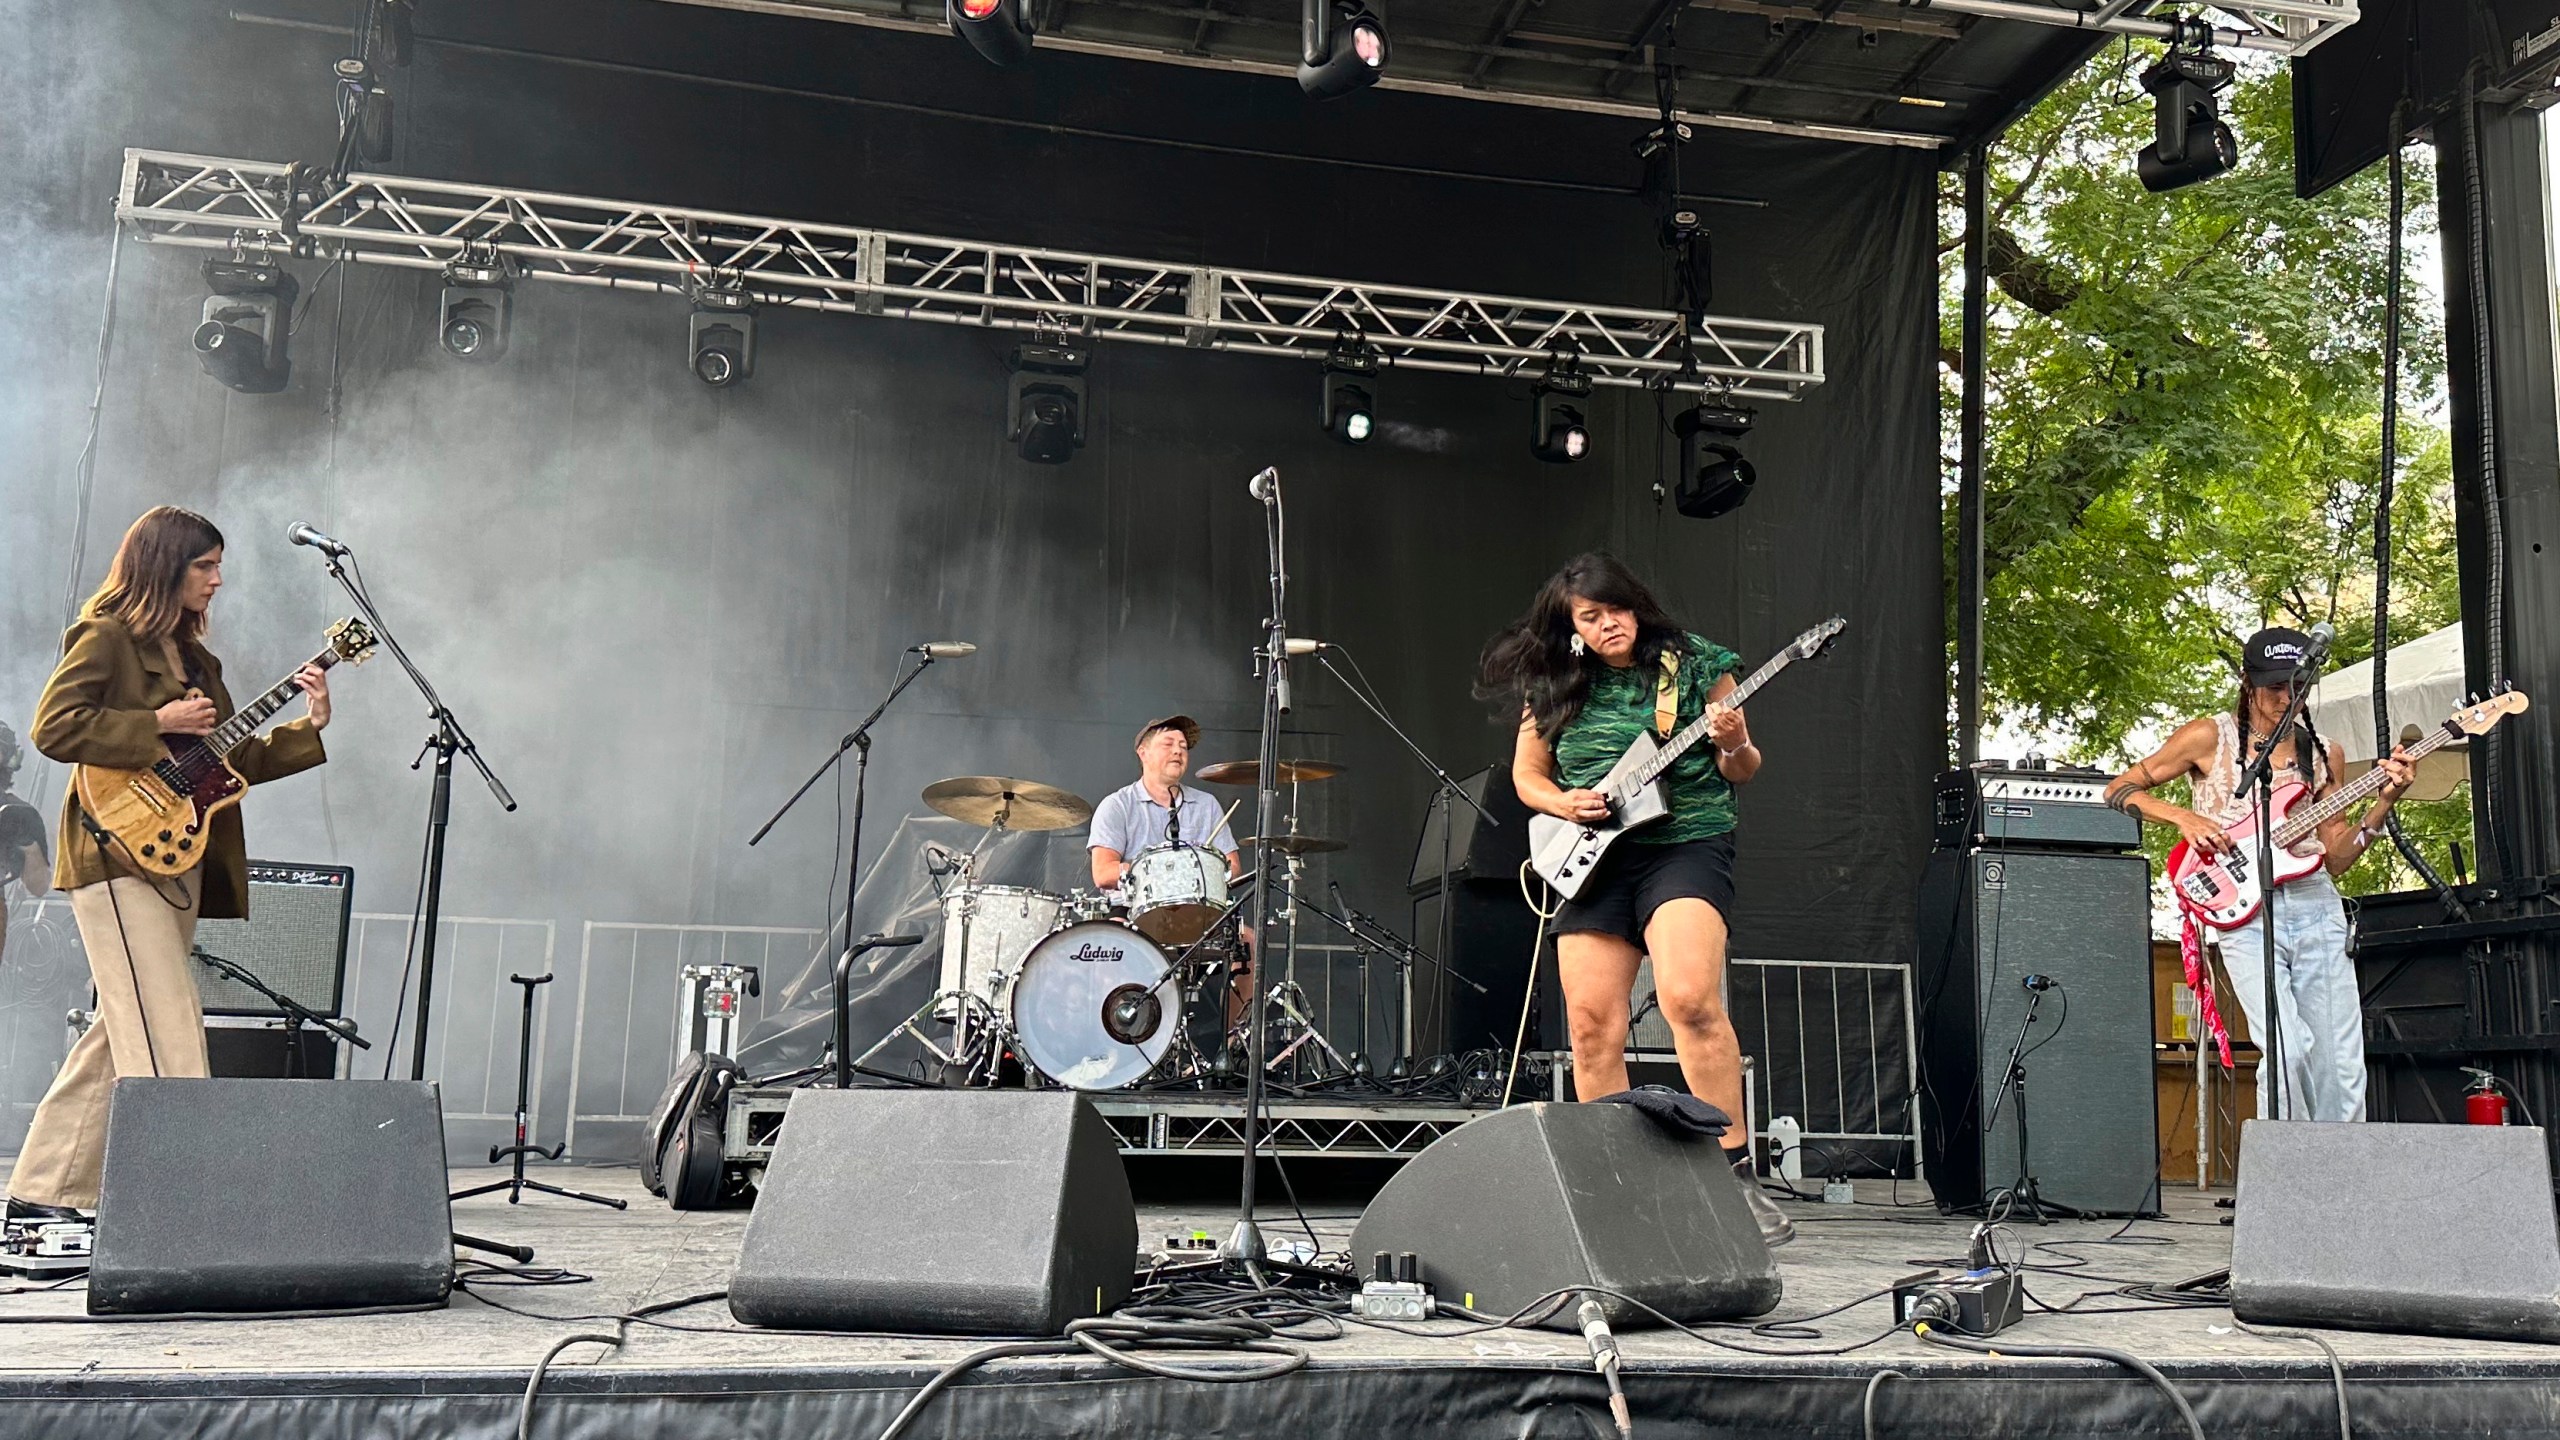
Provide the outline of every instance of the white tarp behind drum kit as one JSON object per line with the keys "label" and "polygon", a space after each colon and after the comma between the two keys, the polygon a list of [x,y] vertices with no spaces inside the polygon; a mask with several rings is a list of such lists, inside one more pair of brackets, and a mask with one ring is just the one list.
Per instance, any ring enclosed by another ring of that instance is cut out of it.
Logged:
{"label": "white tarp behind drum kit", "polygon": [[[1256,877],[1231,875],[1227,856],[1210,847],[1163,842],[1128,857],[1121,885],[1110,893],[1080,887],[1059,891],[981,881],[983,852],[1008,833],[1068,830],[1088,824],[1094,808],[1078,795],[1037,781],[965,775],[933,783],[921,796],[934,811],[982,830],[979,843],[966,852],[929,841],[922,846],[938,899],[940,956],[935,993],[852,1062],[860,1070],[900,1037],[912,1037],[951,1079],[980,1087],[1006,1081],[1005,1060],[1018,1060],[1028,1079],[1083,1090],[1119,1090],[1150,1081],[1203,1080],[1232,1073],[1229,1042],[1240,1034],[1246,997],[1236,990],[1249,964],[1242,904]],[[1343,773],[1333,762],[1300,760],[1281,763],[1292,797],[1288,834],[1273,837],[1272,848],[1286,866],[1272,910],[1275,920],[1293,919],[1295,884],[1306,855],[1342,849],[1342,842],[1296,833],[1296,786]],[[1345,1075],[1354,1067],[1313,1025],[1301,994],[1284,981],[1266,997],[1295,1040],[1275,1061],[1300,1053]],[[1209,766],[1197,778],[1213,784],[1251,787],[1258,767],[1246,761]]]}

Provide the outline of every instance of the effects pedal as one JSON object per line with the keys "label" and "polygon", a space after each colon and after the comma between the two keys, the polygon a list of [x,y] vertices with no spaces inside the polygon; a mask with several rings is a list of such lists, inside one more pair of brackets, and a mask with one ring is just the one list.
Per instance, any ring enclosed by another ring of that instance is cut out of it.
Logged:
{"label": "effects pedal", "polygon": [[0,1239],[0,1272],[36,1280],[61,1280],[87,1272],[94,1243],[94,1223],[84,1220],[54,1220],[41,1222],[9,1224]]}
{"label": "effects pedal", "polygon": [[1433,1317],[1436,1303],[1428,1287],[1420,1281],[1418,1255],[1414,1252],[1390,1253],[1382,1250],[1373,1256],[1373,1277],[1364,1283],[1352,1302],[1354,1316],[1367,1320],[1418,1321]]}

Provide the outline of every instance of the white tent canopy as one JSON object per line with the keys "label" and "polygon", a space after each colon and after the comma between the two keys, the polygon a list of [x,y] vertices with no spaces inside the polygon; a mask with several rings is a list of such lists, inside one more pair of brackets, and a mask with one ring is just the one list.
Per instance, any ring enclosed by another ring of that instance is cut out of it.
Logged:
{"label": "white tent canopy", "polygon": [[[2389,654],[2387,710],[2395,736],[2403,743],[2442,723],[2466,697],[2462,626],[2457,623],[2393,648]],[[2315,685],[2310,706],[2312,723],[2322,736],[2341,744],[2352,776],[2371,767],[2375,753],[2370,659],[2329,674]],[[2465,742],[2457,740],[2421,761],[2412,799],[2441,799],[2469,774]]]}

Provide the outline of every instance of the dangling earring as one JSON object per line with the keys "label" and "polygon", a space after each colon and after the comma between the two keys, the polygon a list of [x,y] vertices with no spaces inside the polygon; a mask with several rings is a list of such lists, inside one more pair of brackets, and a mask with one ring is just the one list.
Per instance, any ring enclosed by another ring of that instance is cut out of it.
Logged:
{"label": "dangling earring", "polygon": [[1582,636],[1577,632],[1569,638],[1568,647],[1571,654],[1577,658],[1583,656],[1586,650],[1586,644]]}

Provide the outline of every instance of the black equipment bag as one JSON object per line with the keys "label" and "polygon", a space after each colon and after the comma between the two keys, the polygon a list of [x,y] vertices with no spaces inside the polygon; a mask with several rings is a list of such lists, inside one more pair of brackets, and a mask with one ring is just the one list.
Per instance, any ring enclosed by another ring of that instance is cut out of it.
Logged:
{"label": "black equipment bag", "polygon": [[739,1066],[727,1057],[692,1051],[680,1061],[653,1110],[644,1133],[640,1165],[643,1184],[679,1210],[709,1208],[718,1202],[723,1168],[723,1130],[727,1100],[742,1074]]}

